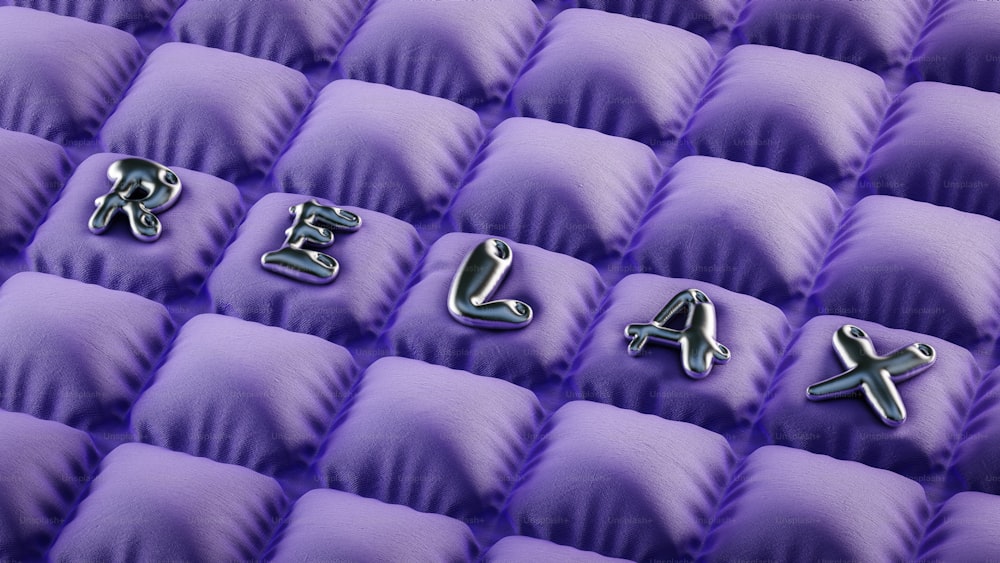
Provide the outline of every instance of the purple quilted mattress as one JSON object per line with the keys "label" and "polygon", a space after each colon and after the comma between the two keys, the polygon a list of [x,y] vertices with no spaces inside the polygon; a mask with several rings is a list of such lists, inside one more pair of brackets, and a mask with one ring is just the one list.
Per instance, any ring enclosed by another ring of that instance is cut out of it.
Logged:
{"label": "purple quilted mattress", "polygon": [[981,0],[0,0],[0,562],[444,561],[498,562],[703,561],[1000,561],[1000,1]]}

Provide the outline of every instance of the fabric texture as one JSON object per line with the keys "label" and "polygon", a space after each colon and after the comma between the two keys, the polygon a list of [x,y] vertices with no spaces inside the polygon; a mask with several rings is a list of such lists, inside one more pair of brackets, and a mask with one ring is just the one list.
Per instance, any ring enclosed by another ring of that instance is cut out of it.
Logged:
{"label": "fabric texture", "polygon": [[60,146],[31,135],[0,129],[0,170],[4,170],[4,179],[0,181],[0,254],[15,254],[23,250],[33,232],[70,173],[71,163]]}

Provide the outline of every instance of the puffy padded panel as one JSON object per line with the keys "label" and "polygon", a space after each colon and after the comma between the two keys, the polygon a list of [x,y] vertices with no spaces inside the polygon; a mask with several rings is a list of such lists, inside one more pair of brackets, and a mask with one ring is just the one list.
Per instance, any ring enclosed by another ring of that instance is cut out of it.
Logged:
{"label": "puffy padded panel", "polygon": [[88,21],[118,28],[133,34],[155,31],[163,27],[183,0],[9,0],[11,4],[83,19]]}
{"label": "puffy padded panel", "polygon": [[962,488],[996,494],[1000,494],[1000,479],[997,468],[1000,467],[1000,412],[1000,369],[998,367],[984,377],[958,446],[954,455],[952,472],[957,478]]}
{"label": "puffy padded panel", "polygon": [[940,0],[930,13],[920,40],[914,50],[908,70],[911,79],[934,81],[967,86],[981,90],[1000,93],[1000,75],[997,71],[997,66],[1000,61],[1000,36],[995,32],[1000,22],[1000,4],[990,1]]}
{"label": "puffy padded panel", "polygon": [[511,102],[520,115],[544,119],[630,138],[652,145],[677,138],[715,61],[709,43],[697,35],[675,28],[620,15],[591,10],[573,9],[559,13],[547,26],[511,95]]}
{"label": "puffy padded panel", "polygon": [[627,560],[606,557],[596,553],[583,551],[574,548],[524,536],[508,536],[496,543],[485,555],[483,559],[483,563],[498,563],[518,561],[572,561],[580,563],[604,563],[623,562]]}
{"label": "puffy padded panel", "polygon": [[57,193],[61,188],[71,169],[71,164],[62,148],[55,144],[27,134],[0,129],[0,168],[3,172],[3,177],[0,181],[0,254],[13,254],[21,251]]}
{"label": "puffy padded panel", "polygon": [[97,430],[101,425],[122,420],[173,333],[173,324],[162,305],[133,295],[44,274],[29,272],[15,275],[0,288],[0,366],[0,408],[22,412],[87,430]]}
{"label": "puffy padded panel", "polygon": [[1000,556],[1000,537],[995,532],[1000,526],[1000,497],[974,492],[961,492],[950,498],[940,509],[930,524],[920,551],[919,560],[926,561],[966,561],[995,559]]}
{"label": "puffy padded panel", "polygon": [[449,211],[449,219],[459,230],[502,236],[590,261],[621,254],[659,174],[659,166],[652,151],[639,143],[586,130],[534,119],[511,118],[494,129],[469,172]]}
{"label": "puffy padded panel", "polygon": [[327,486],[397,504],[404,504],[423,512],[435,512],[458,518],[475,518],[484,511],[499,508],[543,416],[534,394],[509,383],[404,358],[382,358],[369,367],[332,432],[317,468],[321,479]]}
{"label": "puffy padded panel", "polygon": [[[142,52],[136,40],[126,32],[72,18],[18,7],[0,7],[0,84],[4,85],[0,97],[0,127],[33,134],[58,143],[82,142],[92,138],[113,108],[141,62]],[[72,45],[71,49],[54,49],[59,45]]]}
{"label": "puffy padded panel", "polygon": [[168,162],[214,175],[235,182],[263,175],[270,167],[311,97],[310,87],[302,74],[273,62],[187,43],[166,43],[152,52],[123,99],[102,129],[101,140],[109,151],[135,154],[159,162]]}
{"label": "puffy padded panel", "polygon": [[242,214],[240,196],[235,186],[218,178],[165,163],[178,177],[182,186],[180,194],[173,206],[156,214],[162,226],[161,237],[154,243],[139,241],[132,233],[124,212],[115,216],[106,232],[98,236],[89,230],[88,223],[96,208],[94,200],[110,192],[113,183],[107,177],[108,166],[128,155],[101,153],[92,156],[79,165],[28,248],[28,258],[33,269],[133,293],[161,301],[191,296],[199,291],[235,229]]}
{"label": "puffy padded panel", "polygon": [[304,467],[312,460],[340,402],[346,397],[355,373],[354,362],[347,350],[313,336],[300,334],[220,315],[201,315],[187,322],[182,328],[166,360],[133,408],[131,418],[135,435],[144,442],[226,463],[243,465],[261,473],[272,474]]}
{"label": "puffy padded panel", "polygon": [[679,27],[695,33],[704,35],[730,28],[736,17],[742,4],[741,0],[689,0],[682,3],[678,2],[639,0],[576,0],[573,5],[583,8],[598,9]]}

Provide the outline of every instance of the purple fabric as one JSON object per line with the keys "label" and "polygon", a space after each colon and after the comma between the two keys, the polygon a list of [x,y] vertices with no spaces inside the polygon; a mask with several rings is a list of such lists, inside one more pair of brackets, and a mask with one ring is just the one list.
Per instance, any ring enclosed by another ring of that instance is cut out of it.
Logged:
{"label": "purple fabric", "polygon": [[0,511],[0,553],[7,561],[41,560],[51,543],[98,460],[98,456],[89,436],[85,433],[54,422],[44,421],[23,414],[0,411],[0,476],[0,495],[5,505]]}
{"label": "purple fabric", "polygon": [[61,188],[71,169],[71,164],[62,148],[55,144],[27,134],[0,129],[0,168],[3,172],[3,178],[0,182],[0,254],[18,254],[27,243],[31,234],[47,211],[49,205]]}
{"label": "purple fabric", "polygon": [[[356,232],[335,234],[335,243],[322,251],[339,261],[340,270],[336,279],[328,285],[307,284],[263,269],[260,261],[263,254],[280,248],[293,218],[289,213],[289,208],[311,198],[293,194],[268,194],[254,205],[209,281],[208,288],[218,312],[298,332],[308,333],[343,344],[374,338],[386,321],[394,303],[402,293],[410,273],[422,250],[422,246],[413,227],[399,220],[377,213],[353,207],[343,207],[362,218],[362,227]],[[318,200],[323,205],[337,205],[327,200]]]}
{"label": "purple fabric", "polygon": [[890,110],[859,183],[861,195],[876,193],[905,197],[1000,219],[1000,136],[995,134],[1000,128],[1000,94],[981,92],[969,88],[936,83],[918,83],[906,89],[897,99]]}
{"label": "purple fabric", "polygon": [[880,72],[906,64],[932,0],[888,0],[853,2],[801,2],[785,0],[752,0],[742,13],[734,33],[741,41],[768,45],[804,52],[854,64],[876,72]]}
{"label": "purple fabric", "polygon": [[968,347],[994,339],[1000,329],[1000,321],[994,311],[1000,311],[1000,257],[994,249],[1000,247],[1000,224],[993,220],[955,210],[889,196],[871,196],[860,201],[845,216],[828,253],[824,267],[816,280],[810,302],[813,310],[821,314],[836,314],[864,319],[890,326],[937,336]]}
{"label": "purple fabric", "polygon": [[183,0],[10,0],[11,4],[83,19],[88,21],[118,28],[133,34],[161,29]]}
{"label": "purple fabric", "polygon": [[729,28],[736,18],[742,3],[740,0],[688,0],[681,2],[638,0],[571,0],[571,5],[586,8],[598,9],[679,27],[703,35]]}
{"label": "purple fabric", "polygon": [[832,190],[822,184],[794,175],[709,157],[688,157],[679,162],[670,170],[656,194],[630,248],[624,269],[703,280],[780,305],[807,297],[842,210]]}
{"label": "purple fabric", "polygon": [[237,225],[242,213],[239,193],[232,184],[209,175],[173,166],[169,161],[164,163],[181,179],[182,191],[174,206],[157,214],[162,226],[162,236],[153,244],[134,238],[125,216],[118,214],[105,234],[95,235],[88,230],[88,222],[95,209],[95,199],[109,192],[112,185],[106,175],[110,164],[127,155],[102,153],[90,157],[79,165],[28,248],[29,261],[33,269],[137,294],[162,302],[197,294]]}
{"label": "purple fabric", "polygon": [[[570,395],[699,425],[722,434],[729,434],[748,428],[752,422],[790,331],[781,310],[748,296],[738,294],[698,281],[665,278],[647,274],[635,274],[624,279],[612,289],[582,344],[569,379]],[[733,358],[724,365],[716,365],[708,377],[695,382],[684,374],[678,349],[649,344],[641,356],[631,358],[627,352],[628,340],[624,336],[624,328],[630,323],[648,323],[675,294],[691,288],[701,289],[715,303],[718,325],[718,340],[732,351]]]}
{"label": "purple fabric", "polygon": [[953,459],[953,474],[958,477],[959,485],[964,489],[970,489],[1000,495],[1000,430],[1000,368],[996,368],[984,377],[972,409]]}
{"label": "purple fabric", "polygon": [[324,485],[395,504],[404,504],[424,512],[436,512],[457,518],[474,519],[485,511],[497,509],[504,498],[542,418],[542,411],[533,393],[509,383],[404,358],[380,358],[364,374],[354,396],[339,417],[316,468]]}
{"label": "purple fabric", "polygon": [[187,322],[181,330],[164,364],[155,374],[152,384],[137,401],[131,413],[132,427],[136,436],[144,442],[226,463],[242,465],[267,475],[303,468],[312,460],[340,402],[345,398],[356,373],[354,362],[347,350],[318,338],[219,315],[201,315]]}
{"label": "purple fabric", "polygon": [[743,45],[732,50],[720,61],[682,138],[679,148],[681,155],[697,154],[719,157],[800,175],[828,184],[834,184],[856,174],[862,166],[866,152],[874,138],[888,98],[883,81],[879,76],[851,64],[767,46]]}
{"label": "purple fabric", "polygon": [[453,102],[383,85],[350,80],[336,80],[323,89],[287,150],[279,159],[272,173],[274,187],[283,191],[312,195],[389,214],[414,223],[435,220],[444,210],[483,137],[477,113]]}
{"label": "purple fabric", "polygon": [[339,56],[337,66],[345,77],[390,85],[448,99],[472,107],[499,100],[504,97],[542,26],[542,19],[531,0],[506,0],[502,2],[414,2],[410,0],[373,0],[356,31]]}
{"label": "purple fabric", "polygon": [[329,66],[361,13],[367,0],[308,1],[292,0],[239,0],[215,1],[195,0],[184,3],[171,20],[170,27],[179,40],[274,61],[299,70]]}
{"label": "purple fabric", "polygon": [[131,404],[165,347],[173,331],[173,325],[163,306],[134,295],[44,274],[28,272],[15,275],[0,288],[0,394],[0,408],[22,412],[87,430],[94,430],[103,424],[119,421]]}
{"label": "purple fabric", "polygon": [[386,344],[391,354],[409,357],[490,377],[499,377],[529,387],[561,377],[567,368],[603,291],[603,284],[593,266],[570,257],[530,246],[508,242],[513,252],[513,263],[495,298],[521,300],[533,308],[533,321],[522,329],[507,331],[479,329],[460,324],[447,311],[447,297],[453,278],[466,254],[488,237],[462,233],[449,233],[437,241],[426,254],[411,286],[394,312],[386,329]]}
{"label": "purple fabric", "polygon": [[714,520],[715,525],[705,544],[702,556],[707,561],[903,561],[912,559],[928,510],[924,492],[918,484],[890,472],[803,451],[777,446],[767,446],[754,452],[741,465]]}
{"label": "purple fabric", "polygon": [[692,558],[699,546],[735,458],[724,438],[712,432],[686,423],[670,421],[598,403],[577,401],[566,404],[552,416],[505,507],[505,513],[517,533],[612,556],[635,560]]}
{"label": "purple fabric", "polygon": [[997,71],[997,66],[1000,61],[1000,34],[995,33],[1000,21],[1000,3],[988,1],[940,0],[931,11],[920,40],[913,52],[908,72],[912,80],[926,80],[967,86],[986,91],[1000,92],[1000,75]]}
{"label": "purple fabric", "polygon": [[941,507],[929,526],[918,559],[922,561],[986,561],[1000,558],[1000,536],[996,532],[1000,527],[1000,497],[974,492],[961,492],[952,497]]}
{"label": "purple fabric", "polygon": [[502,236],[590,261],[621,255],[660,172],[654,153],[641,143],[535,119],[511,118],[496,127],[479,154],[449,210],[449,222],[460,230]]}
{"label": "purple fabric", "polygon": [[311,561],[398,561],[463,562],[472,560],[477,550],[475,541],[469,528],[460,522],[438,515],[418,512],[407,507],[389,504],[338,491],[326,490],[314,490],[307,493],[296,502],[283,531],[279,534],[276,547],[269,553],[267,560],[277,563]]}
{"label": "purple fabric", "polygon": [[585,9],[572,9],[559,13],[548,25],[511,94],[511,102],[521,116],[545,119],[634,139],[649,144],[674,139],[682,130],[716,59],[708,43],[697,35],[675,28],[620,15]]}
{"label": "purple fabric", "polygon": [[[33,134],[58,143],[82,142],[92,138],[117,101],[139,65],[142,57],[141,48],[133,37],[122,31],[76,19],[18,7],[0,7],[0,101],[0,127]],[[72,48],[54,49],[56,45],[66,45]]]}
{"label": "purple fabric", "polygon": [[[906,331],[889,329],[872,323],[837,316],[821,316],[810,320],[796,333],[779,367],[761,413],[758,429],[769,442],[825,454],[882,468],[925,482],[941,480],[959,435],[980,375],[974,359],[968,351],[939,339]],[[896,428],[884,425],[863,397],[853,396],[816,402],[806,399],[806,387],[846,371],[833,347],[832,338],[836,330],[846,324],[854,324],[869,334],[877,353],[884,355],[917,342],[934,346],[937,357],[935,364],[922,373],[896,386],[908,413],[906,423]]]}
{"label": "purple fabric", "polygon": [[101,132],[101,140],[109,151],[127,153],[204,172],[235,182],[261,176],[268,170],[311,98],[311,90],[303,74],[273,62],[186,43],[166,43],[151,54],[116,110],[108,119]]}
{"label": "purple fabric", "polygon": [[520,536],[508,536],[496,543],[486,554],[483,559],[483,563],[502,563],[535,561],[539,562],[552,561],[571,561],[577,563],[606,563],[623,562],[627,560],[606,557],[596,553],[583,551],[573,548],[533,538]]}
{"label": "purple fabric", "polygon": [[49,554],[49,559],[54,562],[87,561],[244,561],[258,558],[284,508],[285,498],[277,482],[247,469],[142,444],[129,443],[118,447],[105,457],[87,495],[77,509],[75,516],[63,529]]}

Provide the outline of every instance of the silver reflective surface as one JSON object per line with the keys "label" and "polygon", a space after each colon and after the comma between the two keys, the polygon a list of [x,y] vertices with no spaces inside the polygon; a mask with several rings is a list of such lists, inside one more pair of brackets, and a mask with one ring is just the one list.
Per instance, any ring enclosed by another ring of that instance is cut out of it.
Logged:
{"label": "silver reflective surface", "polygon": [[155,241],[161,236],[162,226],[154,212],[165,211],[175,203],[181,192],[181,181],[171,170],[160,164],[142,158],[127,158],[116,161],[109,166],[107,176],[113,183],[111,192],[95,200],[96,209],[89,220],[88,227],[93,234],[101,234],[106,231],[118,211],[124,212],[128,219],[132,233],[139,241],[150,242]]}
{"label": "silver reflective surface", "polygon": [[332,282],[339,274],[340,264],[332,257],[319,251],[303,248],[308,245],[321,248],[330,246],[334,240],[333,230],[352,232],[359,229],[362,222],[360,217],[353,213],[339,208],[321,205],[315,199],[290,207],[289,212],[294,216],[291,227],[284,232],[286,236],[285,243],[280,249],[265,253],[261,258],[261,265],[269,271],[303,282],[315,284],[324,284]]}
{"label": "silver reflective surface", "polygon": [[[683,369],[688,376],[697,379],[705,378],[710,372],[714,362],[722,364],[728,362],[731,357],[731,351],[716,340],[716,318],[714,305],[703,291],[695,289],[689,289],[674,296],[653,319],[651,323],[628,325],[625,329],[625,335],[629,340],[628,353],[633,356],[639,355],[648,342],[680,348]],[[678,331],[666,327],[672,317],[686,311],[686,321],[683,329]]]}
{"label": "silver reflective surface", "polygon": [[457,322],[473,327],[495,329],[518,329],[528,325],[532,320],[533,312],[530,306],[521,301],[506,299],[488,301],[503,281],[511,267],[513,259],[512,249],[504,241],[492,238],[486,240],[477,246],[466,256],[455,275],[450,288],[448,300],[448,311]]}
{"label": "silver reflective surface", "polygon": [[936,351],[929,345],[916,343],[884,356],[877,355],[869,336],[857,326],[843,325],[833,336],[834,348],[848,371],[808,387],[807,398],[811,400],[821,400],[848,396],[860,391],[884,423],[896,427],[906,421],[906,410],[895,384],[910,378],[931,366],[936,361]]}

